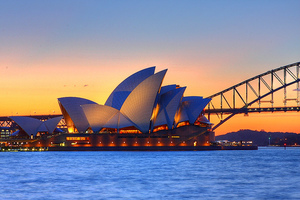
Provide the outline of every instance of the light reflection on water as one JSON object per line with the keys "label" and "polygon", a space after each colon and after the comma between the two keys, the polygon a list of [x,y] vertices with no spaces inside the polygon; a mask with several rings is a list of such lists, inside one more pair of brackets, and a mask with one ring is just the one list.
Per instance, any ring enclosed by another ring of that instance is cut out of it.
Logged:
{"label": "light reflection on water", "polygon": [[0,178],[1,182],[0,199],[256,199],[300,199],[300,148],[262,148],[256,151],[190,151],[180,152],[176,151],[166,152],[80,152],[0,152]]}

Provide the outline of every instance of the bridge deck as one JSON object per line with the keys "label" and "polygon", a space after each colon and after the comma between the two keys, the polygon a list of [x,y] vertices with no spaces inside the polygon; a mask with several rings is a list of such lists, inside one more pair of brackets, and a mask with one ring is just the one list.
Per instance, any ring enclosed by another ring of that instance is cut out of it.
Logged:
{"label": "bridge deck", "polygon": [[299,112],[300,111],[300,107],[268,107],[262,108],[263,107],[259,108],[244,108],[228,109],[230,108],[224,109],[226,108],[220,109],[209,109],[205,110],[205,114],[218,114],[222,113],[227,114],[231,114],[248,113],[253,113],[270,112],[280,112],[295,111]]}

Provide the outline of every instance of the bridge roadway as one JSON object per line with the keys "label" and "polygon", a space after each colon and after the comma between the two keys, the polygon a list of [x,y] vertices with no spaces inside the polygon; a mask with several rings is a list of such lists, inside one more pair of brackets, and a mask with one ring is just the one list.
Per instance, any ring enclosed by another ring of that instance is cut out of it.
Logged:
{"label": "bridge roadway", "polygon": [[280,111],[284,112],[291,111],[295,111],[299,112],[300,111],[300,107],[268,107],[264,108],[260,107],[262,108],[237,108],[233,109],[231,108],[213,109],[209,109],[205,110],[205,114],[222,114],[220,113],[227,114],[238,114],[245,113],[245,114],[249,113],[253,113],[270,112],[280,112]]}
{"label": "bridge roadway", "polygon": [[[21,115],[19,116],[26,117],[30,117],[35,118],[41,120],[51,119],[52,118],[61,116],[63,115]],[[0,116],[0,121],[13,121],[7,116]]]}

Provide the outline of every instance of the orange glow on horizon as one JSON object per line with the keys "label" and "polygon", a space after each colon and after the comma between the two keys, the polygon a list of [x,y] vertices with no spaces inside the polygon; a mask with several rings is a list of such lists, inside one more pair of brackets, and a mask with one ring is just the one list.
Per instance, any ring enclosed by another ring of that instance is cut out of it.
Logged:
{"label": "orange glow on horizon", "polygon": [[[27,69],[22,69],[15,67],[11,67],[7,69],[6,76],[1,79],[8,84],[0,86],[2,92],[0,112],[0,116],[37,115],[61,114],[57,99],[60,97],[72,96],[85,98],[96,102],[100,104],[104,104],[109,95],[118,84],[126,78],[137,71],[153,65],[141,67],[145,64],[138,63],[131,67],[133,63],[127,62],[122,63],[124,69],[115,64],[110,67],[91,67],[88,71],[84,66],[83,62],[70,67],[66,67],[62,64],[51,67],[48,65],[42,68],[38,66],[34,66]],[[155,72],[168,68],[169,69],[162,85],[175,84],[182,86],[187,86],[184,96],[202,96],[206,97],[220,91],[237,83],[245,78],[251,78],[245,75],[237,80],[230,79],[224,85],[224,77],[221,79],[214,76],[213,72],[209,70],[204,72],[196,69],[194,65],[195,71],[190,71],[184,70],[173,63],[159,62]],[[249,118],[242,115],[235,116],[216,130],[216,135],[224,134],[228,132],[237,131],[241,129],[246,129],[272,131],[293,132],[300,133],[297,123],[300,119],[297,112],[287,112],[289,113],[271,114],[249,114]]]}

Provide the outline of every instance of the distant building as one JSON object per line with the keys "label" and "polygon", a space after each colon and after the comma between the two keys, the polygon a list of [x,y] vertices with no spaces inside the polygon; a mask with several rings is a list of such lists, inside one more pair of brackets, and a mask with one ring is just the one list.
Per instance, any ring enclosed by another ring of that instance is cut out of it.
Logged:
{"label": "distant building", "polygon": [[5,139],[9,138],[9,137],[11,133],[10,127],[0,127],[0,139]]}

